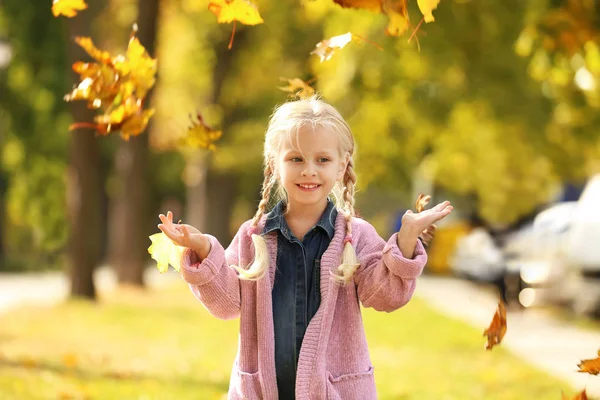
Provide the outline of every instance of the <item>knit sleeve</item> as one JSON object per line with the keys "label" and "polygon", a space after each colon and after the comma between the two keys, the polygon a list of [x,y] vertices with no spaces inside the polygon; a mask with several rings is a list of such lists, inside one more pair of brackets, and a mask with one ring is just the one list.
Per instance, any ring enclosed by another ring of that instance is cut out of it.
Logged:
{"label": "knit sleeve", "polygon": [[211,243],[211,250],[205,259],[201,260],[196,252],[191,249],[186,249],[182,256],[180,273],[183,279],[188,283],[193,294],[207,309],[214,316],[221,319],[230,319],[237,318],[240,313],[240,284],[237,273],[230,265],[239,265],[239,255],[242,236],[247,234],[247,222],[238,231],[229,247],[225,250],[217,239],[211,235],[207,235]]}
{"label": "knit sleeve", "polygon": [[354,276],[354,281],[357,287],[357,293],[362,304],[366,307],[371,307],[379,311],[391,312],[407,304],[414,292],[417,278],[422,272],[427,260],[427,255],[421,241],[417,240],[413,258],[409,259],[403,256],[397,244],[397,232],[386,243],[377,233],[373,227],[365,221],[360,220],[356,223],[359,233],[355,247],[360,265]]}

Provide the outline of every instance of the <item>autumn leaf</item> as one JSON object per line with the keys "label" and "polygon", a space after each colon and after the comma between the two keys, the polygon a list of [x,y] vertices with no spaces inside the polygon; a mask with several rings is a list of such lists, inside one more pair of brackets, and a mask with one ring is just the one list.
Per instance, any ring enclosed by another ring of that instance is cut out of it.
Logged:
{"label": "autumn leaf", "polygon": [[363,9],[378,13],[383,13],[388,17],[389,21],[388,25],[386,29],[386,33],[392,36],[398,36],[403,34],[409,27],[409,19],[407,5],[407,0],[334,0],[335,3],[345,8],[350,8]]}
{"label": "autumn leaf", "polygon": [[183,247],[175,245],[165,234],[161,232],[152,235],[149,237],[152,243],[148,250],[148,251],[151,256],[157,263],[157,268],[161,274],[167,272],[169,264],[178,272],[180,268],[180,259],[184,249]]}
{"label": "autumn leaf", "polygon": [[417,3],[420,10],[424,17],[424,19],[426,23],[433,22],[434,18],[432,14],[432,10],[436,9],[440,1],[441,0],[417,0]]}
{"label": "autumn leaf", "polygon": [[310,86],[309,82],[306,82],[299,78],[285,79],[287,78],[279,78],[283,81],[287,81],[289,86],[277,87],[282,91],[290,93],[290,97],[295,97],[301,99],[305,99],[310,97],[315,94],[315,89]]}
{"label": "autumn leaf", "polygon": [[69,93],[65,97],[65,101],[84,100],[88,102],[88,108],[102,110],[103,113],[94,117],[94,123],[82,122],[71,124],[70,129],[87,128],[95,129],[100,135],[107,135],[114,131],[120,131],[122,139],[128,140],[130,136],[135,136],[140,134],[145,130],[150,119],[154,113],[153,109],[143,110],[144,100],[149,91],[155,84],[157,68],[156,59],[152,59],[136,37],[137,26],[135,26],[125,55],[112,56],[109,52],[98,49],[90,37],[78,37],[74,40],[97,62],[75,62],[72,67],[74,71],[80,75],[80,83]]}
{"label": "autumn leaf", "polygon": [[600,351],[599,349],[598,354],[599,357],[597,357],[593,359],[588,359],[580,360],[582,361],[578,364],[579,370],[576,372],[579,372],[588,373],[592,375],[598,375],[600,372]]}
{"label": "autumn leaf", "polygon": [[201,114],[197,113],[196,117],[198,121],[194,121],[191,115],[190,116],[191,125],[186,132],[186,136],[179,140],[179,145],[184,148],[199,149],[206,149],[212,151],[216,150],[216,146],[213,144],[222,136],[222,131],[213,129],[205,123]]}
{"label": "autumn leaf", "polygon": [[506,332],[507,328],[506,314],[506,310],[504,302],[500,300],[496,311],[491,322],[489,327],[484,331],[483,335],[486,336],[487,334],[486,350],[491,350],[494,346],[499,344],[502,340]]}
{"label": "autumn leaf", "polygon": [[570,399],[563,393],[562,394],[562,399],[565,400],[588,400],[587,394],[585,388],[583,391],[575,395],[576,396]]}
{"label": "autumn leaf", "polygon": [[55,17],[62,15],[70,18],[76,16],[78,11],[84,10],[88,7],[84,0],[53,0],[52,8],[52,12]]}
{"label": "autumn leaf", "polygon": [[229,23],[233,22],[234,24],[231,37],[228,48],[231,49],[235,32],[236,25],[236,21],[238,21],[245,25],[256,25],[264,22],[255,4],[247,0],[211,0],[207,8],[217,16],[217,22],[221,24]]}
{"label": "autumn leaf", "polygon": [[415,203],[415,207],[417,212],[419,213],[423,211],[424,210],[426,205],[430,202],[432,196],[428,195],[424,195],[423,193],[420,193]]}

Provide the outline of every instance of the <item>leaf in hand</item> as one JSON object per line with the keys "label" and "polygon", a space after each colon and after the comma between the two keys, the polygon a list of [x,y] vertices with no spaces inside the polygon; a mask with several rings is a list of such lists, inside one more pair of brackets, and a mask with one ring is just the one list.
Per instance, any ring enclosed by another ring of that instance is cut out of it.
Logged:
{"label": "leaf in hand", "polygon": [[210,0],[208,7],[208,9],[216,15],[218,23],[222,24],[234,22],[232,33],[228,48],[231,49],[235,32],[236,21],[246,25],[256,25],[264,22],[255,4],[247,0]]}
{"label": "leaf in hand", "polygon": [[152,259],[156,260],[158,269],[161,274],[167,272],[169,264],[178,272],[180,268],[180,259],[183,252],[184,248],[173,243],[164,233],[160,232],[152,235],[149,237],[152,243],[148,250],[149,254],[151,254]]}
{"label": "leaf in hand", "polygon": [[434,18],[432,14],[432,11],[437,8],[438,4],[439,4],[440,0],[417,0],[417,3],[420,10],[424,17],[424,21],[427,23],[435,21],[434,20]]}
{"label": "leaf in hand", "polygon": [[425,206],[429,203],[431,199],[431,195],[425,195],[422,193],[420,193],[415,203],[415,208],[418,213],[423,212],[421,211],[425,210]]}
{"label": "leaf in hand", "polygon": [[288,86],[279,87],[280,90],[290,93],[290,97],[295,97],[301,99],[305,99],[311,97],[315,92],[314,88],[310,86],[310,84],[298,78],[287,79],[285,78],[279,78],[282,80],[288,82]]}
{"label": "leaf in hand", "polygon": [[62,15],[70,18],[76,16],[78,11],[84,10],[88,7],[84,0],[54,0],[52,6],[52,12],[55,17]]}
{"label": "leaf in hand", "polygon": [[585,359],[581,361],[578,365],[579,369],[577,372],[590,373],[588,374],[594,375],[598,375],[600,372],[600,351],[599,349],[598,354],[599,357],[597,357],[593,359]]}
{"label": "leaf in hand", "polygon": [[205,123],[201,114],[197,112],[197,121],[194,121],[190,115],[191,124],[186,133],[186,136],[179,140],[180,147],[196,149],[206,149],[212,151],[217,150],[214,144],[221,136],[223,131],[213,129],[206,124]]}
{"label": "leaf in hand", "polygon": [[506,332],[507,328],[506,314],[506,310],[504,302],[500,300],[496,311],[494,315],[491,323],[489,327],[484,331],[483,335],[487,337],[486,350],[490,350],[496,345],[500,344]]}
{"label": "leaf in hand", "polygon": [[575,395],[576,396],[570,399],[563,393],[562,395],[562,399],[565,400],[588,400],[587,394],[585,388],[583,391]]}

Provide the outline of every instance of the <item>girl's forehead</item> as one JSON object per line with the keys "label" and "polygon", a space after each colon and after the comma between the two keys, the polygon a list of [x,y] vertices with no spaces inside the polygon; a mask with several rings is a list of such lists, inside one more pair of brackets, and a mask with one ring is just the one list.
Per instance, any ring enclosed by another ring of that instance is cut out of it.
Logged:
{"label": "girl's forehead", "polygon": [[337,152],[339,149],[339,138],[336,132],[325,127],[301,127],[303,128],[288,132],[283,137],[281,143],[280,150],[285,151],[313,152],[324,151]]}

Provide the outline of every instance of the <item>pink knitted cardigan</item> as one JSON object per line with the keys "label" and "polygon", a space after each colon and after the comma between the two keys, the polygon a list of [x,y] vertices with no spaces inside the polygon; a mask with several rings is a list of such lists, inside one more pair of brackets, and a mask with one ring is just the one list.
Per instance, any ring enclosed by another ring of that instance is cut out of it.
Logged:
{"label": "pink knitted cardigan", "polygon": [[[346,229],[344,216],[340,212],[336,220],[334,237],[321,259],[321,274],[320,287],[322,299],[320,307],[307,328],[299,356],[296,384],[296,399],[369,400],[377,397],[373,371],[362,321],[360,305],[382,311],[391,312],[406,304],[414,292],[416,280],[428,259],[422,244],[418,240],[413,259],[404,258],[397,245],[397,233],[386,243],[370,224],[359,218],[352,218],[353,244],[361,264],[355,274],[353,283],[343,286],[331,279],[330,272],[335,272],[340,263]],[[240,228],[229,247],[225,251],[216,238],[209,236],[212,247],[206,259],[201,260],[193,250],[187,248],[182,257],[181,274],[195,295],[213,316],[223,319],[240,318],[240,334],[239,345],[230,380],[229,399],[278,399],[274,355],[274,335],[271,292],[273,287],[277,250],[277,235],[275,231],[265,235],[270,258],[269,274],[257,281],[239,280],[232,264],[246,266],[254,260],[254,250],[249,230],[251,226],[248,220]],[[261,232],[265,220],[264,216],[259,226]]]}

